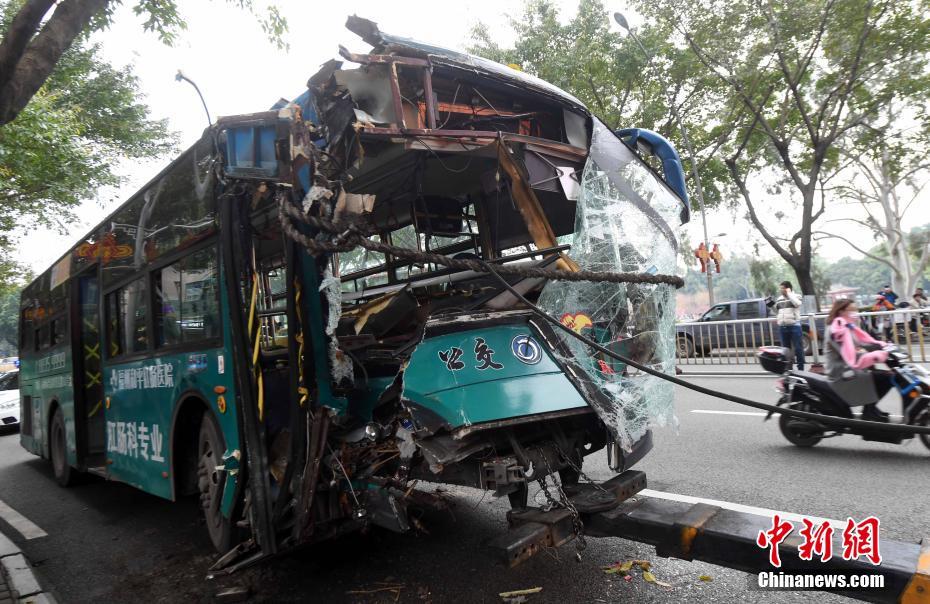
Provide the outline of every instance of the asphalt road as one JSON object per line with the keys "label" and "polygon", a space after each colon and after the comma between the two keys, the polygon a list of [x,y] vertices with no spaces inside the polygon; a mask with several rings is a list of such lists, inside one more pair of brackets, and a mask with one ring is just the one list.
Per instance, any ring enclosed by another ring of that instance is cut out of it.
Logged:
{"label": "asphalt road", "polygon": [[[376,530],[285,556],[220,581],[203,579],[213,557],[194,499],[172,504],[123,485],[92,479],[66,491],[55,484],[48,463],[23,451],[15,434],[0,436],[0,498],[46,531],[48,536],[26,540],[0,519],[0,530],[21,545],[44,581],[63,602],[210,602],[222,586],[248,586],[257,602],[499,602],[498,592],[536,587],[544,588],[528,602],[723,602],[746,601],[787,602],[845,602],[844,598],[812,592],[761,593],[750,588],[752,576],[706,564],[659,558],[651,547],[619,539],[590,539],[579,564],[571,543],[555,552],[541,554],[514,569],[505,569],[488,556],[483,544],[504,529],[507,502],[464,489],[448,489],[455,503],[454,514],[430,514],[421,519],[430,533],[398,535]],[[656,430],[656,449],[637,467],[648,473],[649,489],[835,519],[881,517],[881,537],[915,542],[930,533],[930,520],[923,505],[930,500],[930,453],[917,441],[901,446],[865,442],[851,435],[824,441],[813,449],[801,450],[783,440],[774,422],[763,423],[760,416],[704,413],[708,411],[750,411],[725,402],[680,389],[676,401],[679,426]],[[774,400],[770,377],[693,377],[702,385],[765,401]],[[646,583],[638,574],[630,583],[601,571],[603,565],[630,559],[650,559],[656,577],[672,587]],[[584,466],[591,478],[606,479],[612,475],[600,453]]]}

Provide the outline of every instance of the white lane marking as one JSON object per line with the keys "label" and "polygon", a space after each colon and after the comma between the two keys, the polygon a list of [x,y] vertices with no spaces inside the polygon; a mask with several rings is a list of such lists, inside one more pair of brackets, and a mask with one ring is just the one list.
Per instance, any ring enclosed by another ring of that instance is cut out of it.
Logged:
{"label": "white lane marking", "polygon": [[735,503],[659,491],[644,489],[639,493],[645,496],[688,503],[704,503],[735,511],[771,518],[777,514],[783,519],[801,524],[803,518],[806,518],[815,524],[821,524],[828,521],[834,528],[845,529],[846,521],[818,517],[751,506]]}
{"label": "white lane marking", "polygon": [[21,534],[26,540],[47,536],[47,533],[27,518],[12,508],[2,500],[0,500],[0,518],[9,524],[15,530]]}
{"label": "white lane marking", "polygon": [[[764,412],[731,411],[719,410],[702,410],[690,410],[691,413],[708,414],[721,414],[726,415],[749,416],[764,416],[768,414]],[[889,418],[903,418],[903,415],[890,414]],[[854,419],[859,419],[862,413],[853,412]]]}
{"label": "white lane marking", "polygon": [[764,412],[758,412],[736,411],[712,410],[691,410],[692,413],[713,414],[733,415],[750,416],[764,416],[767,414]]}

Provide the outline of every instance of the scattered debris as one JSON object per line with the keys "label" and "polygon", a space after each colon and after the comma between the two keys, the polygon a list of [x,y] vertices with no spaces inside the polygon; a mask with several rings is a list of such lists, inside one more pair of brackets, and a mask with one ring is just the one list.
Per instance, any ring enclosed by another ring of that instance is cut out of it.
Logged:
{"label": "scattered debris", "polygon": [[658,580],[652,572],[648,571],[643,571],[643,577],[645,581],[659,585],[665,587],[671,587],[671,584],[664,582]]}
{"label": "scattered debris", "polygon": [[609,566],[603,568],[604,572],[608,574],[619,574],[623,576],[627,575],[632,568],[634,561],[627,561],[625,562],[619,563]]}
{"label": "scattered debris", "polygon": [[606,574],[616,574],[625,575],[629,573],[634,565],[639,567],[641,570],[646,571],[650,570],[651,566],[651,562],[644,560],[629,560],[624,562],[619,562],[602,568]]}
{"label": "scattered debris", "polygon": [[237,586],[222,589],[216,592],[214,599],[215,602],[219,604],[223,604],[248,601],[251,594],[249,587]]}
{"label": "scattered debris", "polygon": [[671,584],[659,581],[651,571],[651,562],[646,560],[627,560],[629,561],[619,562],[601,568],[607,574],[616,574],[622,576],[627,583],[632,580],[631,570],[635,565],[642,570],[643,577],[646,582],[653,583],[665,587],[671,587]]}
{"label": "scattered debris", "polygon": [[504,592],[498,593],[502,600],[511,604],[520,604],[527,601],[527,596],[540,593],[542,591],[542,587],[536,587],[527,589]]}
{"label": "scattered debris", "polygon": [[392,583],[384,581],[374,583],[375,587],[368,589],[350,590],[345,593],[349,595],[369,595],[383,592],[387,592],[393,595],[395,602],[399,600],[401,592],[406,586],[402,583]]}

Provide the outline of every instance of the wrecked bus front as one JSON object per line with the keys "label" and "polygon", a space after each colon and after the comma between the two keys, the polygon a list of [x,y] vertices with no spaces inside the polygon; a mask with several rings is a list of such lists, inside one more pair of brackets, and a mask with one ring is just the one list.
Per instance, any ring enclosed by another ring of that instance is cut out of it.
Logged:
{"label": "wrecked bus front", "polygon": [[307,93],[264,114],[221,119],[213,131],[223,165],[221,203],[236,371],[248,479],[233,515],[244,514],[253,536],[237,553],[253,546],[266,553],[373,524],[400,531],[417,525],[409,508],[446,504],[437,494],[415,490],[417,480],[459,484],[508,495],[514,507],[526,506],[527,482],[578,484],[584,457],[610,444],[614,469],[627,469],[651,448],[650,426],[672,418],[670,389],[654,378],[632,371],[552,329],[522,302],[529,299],[576,331],[654,368],[672,370],[676,231],[687,216],[686,205],[652,169],[574,97],[542,81],[493,62],[383,34],[371,22],[352,17],[347,26],[375,48],[366,55],[339,50],[349,65],[332,60],[309,80]]}

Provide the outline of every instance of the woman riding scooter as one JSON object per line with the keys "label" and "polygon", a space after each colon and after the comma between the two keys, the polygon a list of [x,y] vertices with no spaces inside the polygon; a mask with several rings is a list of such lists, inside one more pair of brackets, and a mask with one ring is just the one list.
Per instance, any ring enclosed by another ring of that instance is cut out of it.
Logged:
{"label": "woman riding scooter", "polygon": [[[858,326],[858,316],[853,300],[842,299],[834,302],[829,315],[824,337],[828,344],[825,348],[825,369],[828,376],[832,379],[838,380],[846,377],[852,372],[862,372],[876,364],[886,361],[889,352],[882,350],[867,351],[866,348],[874,348],[886,346],[886,342],[875,339]],[[887,421],[889,415],[877,409],[877,403],[893,386],[890,373],[874,369],[870,371],[878,399],[873,403],[863,406],[862,419],[874,421]]]}

